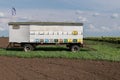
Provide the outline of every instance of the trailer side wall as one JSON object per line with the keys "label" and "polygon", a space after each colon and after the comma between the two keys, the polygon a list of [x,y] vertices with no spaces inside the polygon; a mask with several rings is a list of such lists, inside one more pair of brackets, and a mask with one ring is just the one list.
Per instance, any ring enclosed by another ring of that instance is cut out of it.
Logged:
{"label": "trailer side wall", "polygon": [[[55,42],[62,43],[70,43],[68,42],[74,43],[72,42],[77,43],[83,43],[83,27],[81,26],[55,26],[57,25],[53,26],[48,26],[34,25],[30,25],[30,42],[36,42],[51,43],[57,43]],[[76,34],[74,33],[75,31],[76,33]]]}
{"label": "trailer side wall", "polygon": [[29,32],[29,26],[27,25],[10,25],[9,30],[9,42],[15,42],[19,43],[24,42],[29,42],[29,37],[30,39]]}

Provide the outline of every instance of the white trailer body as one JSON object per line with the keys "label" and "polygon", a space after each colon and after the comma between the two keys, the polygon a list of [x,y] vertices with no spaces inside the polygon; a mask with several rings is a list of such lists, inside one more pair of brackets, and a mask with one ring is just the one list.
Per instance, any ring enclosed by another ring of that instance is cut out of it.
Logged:
{"label": "white trailer body", "polygon": [[47,43],[52,44],[56,43],[59,44],[78,44],[82,45],[83,43],[83,24],[81,23],[73,23],[57,22],[10,22],[9,25],[9,41],[10,43],[14,43],[29,44],[27,43],[32,44],[34,43],[39,44],[49,44]]}
{"label": "white trailer body", "polygon": [[18,43],[25,42],[29,42],[29,37],[30,37],[29,33],[30,29],[29,31],[29,26],[25,25],[10,25],[9,30],[9,42],[14,42]]}

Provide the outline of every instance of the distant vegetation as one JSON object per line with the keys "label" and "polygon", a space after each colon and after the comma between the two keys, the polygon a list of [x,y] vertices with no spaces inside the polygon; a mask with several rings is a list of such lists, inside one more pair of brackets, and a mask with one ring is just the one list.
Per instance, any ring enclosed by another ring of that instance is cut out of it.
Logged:
{"label": "distant vegetation", "polygon": [[89,40],[98,41],[104,42],[115,43],[120,44],[120,37],[88,37],[86,38],[85,39],[85,40]]}

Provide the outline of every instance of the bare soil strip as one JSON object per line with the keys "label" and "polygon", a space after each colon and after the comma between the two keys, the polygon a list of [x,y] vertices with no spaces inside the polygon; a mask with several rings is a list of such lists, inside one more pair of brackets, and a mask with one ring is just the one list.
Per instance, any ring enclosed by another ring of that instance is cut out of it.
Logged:
{"label": "bare soil strip", "polygon": [[30,59],[19,58],[9,57],[2,57],[1,55],[0,60],[0,80],[119,80],[120,78],[120,62],[116,62],[98,61],[92,61],[84,60],[66,59],[40,59],[36,58]]}

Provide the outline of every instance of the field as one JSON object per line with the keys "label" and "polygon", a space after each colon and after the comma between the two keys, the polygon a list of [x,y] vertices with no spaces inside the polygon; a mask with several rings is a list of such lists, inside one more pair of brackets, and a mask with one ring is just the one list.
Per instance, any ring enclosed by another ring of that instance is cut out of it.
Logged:
{"label": "field", "polygon": [[83,49],[82,47],[80,52],[74,53],[69,51],[63,46],[64,47],[59,46],[59,47],[54,46],[50,47],[40,47],[35,50],[36,51],[29,52],[25,52],[21,50],[23,49],[17,49],[5,50],[4,48],[7,46],[8,42],[8,38],[0,38],[0,48],[1,46],[0,53],[0,80],[119,80],[120,78],[120,45],[111,43],[95,41],[87,40],[84,41],[85,45]]}
{"label": "field", "polygon": [[[62,46],[63,47],[59,46],[45,47],[40,47],[38,48],[34,51],[29,52],[25,52],[21,49],[14,49],[10,50],[0,49],[0,55],[3,56],[14,56],[24,58],[34,58],[32,57],[41,58],[39,57],[46,58],[66,58],[79,59],[100,60],[116,61],[120,61],[120,46],[119,44],[115,44],[104,42],[92,41],[88,40],[84,40],[84,43],[85,45],[83,49],[82,47],[80,51],[75,53],[73,52],[68,51],[66,47]],[[1,39],[2,41],[1,42],[4,40],[2,39]]]}
{"label": "field", "polygon": [[86,40],[90,40],[95,41],[106,42],[118,44],[120,44],[120,37],[88,37],[84,39]]}

